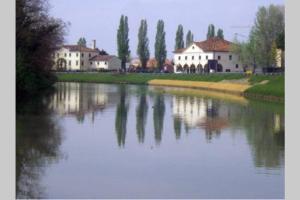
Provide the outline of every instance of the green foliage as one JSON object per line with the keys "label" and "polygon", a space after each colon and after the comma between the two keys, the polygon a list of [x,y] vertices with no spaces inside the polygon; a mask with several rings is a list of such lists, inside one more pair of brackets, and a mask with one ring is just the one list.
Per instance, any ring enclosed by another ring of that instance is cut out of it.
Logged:
{"label": "green foliage", "polygon": [[215,37],[215,28],[213,24],[211,24],[208,26],[207,39],[214,37]]}
{"label": "green foliage", "polygon": [[[251,34],[254,39],[253,43],[254,42],[258,48],[256,49],[258,57],[257,61],[259,65],[263,67],[267,67],[271,66],[274,62],[273,53],[269,53],[272,51],[272,47],[274,43],[279,42],[282,49],[284,45],[284,35],[283,35],[285,27],[284,16],[284,7],[282,6],[271,5],[268,7],[260,7],[256,15],[255,24],[250,34]],[[281,37],[281,41],[277,39]]]}
{"label": "green foliage", "polygon": [[157,24],[157,30],[155,40],[155,58],[157,62],[157,66],[160,70],[161,69],[165,61],[167,54],[165,41],[165,37],[164,24],[163,20],[159,20]]}
{"label": "green foliage", "polygon": [[217,33],[217,37],[223,39],[224,39],[224,34],[222,29],[218,29]]}
{"label": "green foliage", "polygon": [[193,42],[194,41],[194,37],[191,31],[189,30],[186,37],[186,47],[190,46]]}
{"label": "green foliage", "polygon": [[117,31],[117,40],[118,56],[121,60],[121,66],[124,72],[126,67],[126,62],[128,61],[130,56],[129,43],[129,38],[128,36],[129,32],[128,21],[128,17],[123,15],[122,15],[120,19],[119,27]]}
{"label": "green foliage", "polygon": [[62,21],[50,17],[47,8],[48,2],[39,0],[17,0],[16,3],[16,85],[16,92],[17,96],[30,95],[53,84],[56,78],[49,72],[53,64],[52,57],[55,50],[63,41],[64,29],[66,26]]}
{"label": "green foliage", "polygon": [[150,56],[149,47],[149,40],[147,36],[147,24],[146,20],[141,20],[141,22],[138,34],[138,44],[137,53],[141,62],[142,66],[142,68],[146,68],[147,61],[148,61]]}
{"label": "green foliage", "polygon": [[175,46],[175,50],[177,49],[184,48],[184,41],[183,36],[184,38],[183,26],[180,24],[178,27],[177,31],[176,31]]}
{"label": "green foliage", "polygon": [[86,47],[86,39],[83,37],[81,37],[81,39],[80,37],[77,43],[77,44],[81,46]]}

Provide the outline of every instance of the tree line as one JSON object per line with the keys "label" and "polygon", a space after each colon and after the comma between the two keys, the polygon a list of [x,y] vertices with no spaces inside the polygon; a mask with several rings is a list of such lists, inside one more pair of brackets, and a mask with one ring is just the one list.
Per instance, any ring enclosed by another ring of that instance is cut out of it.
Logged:
{"label": "tree line", "polygon": [[[118,56],[121,60],[121,67],[124,72],[126,69],[126,62],[128,62],[130,58],[130,54],[131,52],[129,48],[129,36],[128,17],[123,15],[122,15],[120,19],[119,27],[117,31],[117,44]],[[146,69],[147,62],[150,58],[149,43],[149,39],[147,35],[148,27],[146,19],[141,19],[140,26],[138,32],[138,37],[137,54],[141,62],[142,69]],[[157,64],[156,64],[158,69],[161,70],[164,63],[166,59],[167,54],[165,38],[166,34],[164,28],[164,20],[158,20],[156,29],[155,44],[155,53],[154,53]],[[176,32],[175,43],[175,50],[178,49],[190,46],[194,41],[194,36],[190,29],[186,36],[186,42],[184,42],[184,38],[183,25],[179,24]],[[214,25],[210,24],[208,28],[207,39],[214,37],[218,37],[224,40],[223,30],[219,28],[216,36],[214,30]]]}

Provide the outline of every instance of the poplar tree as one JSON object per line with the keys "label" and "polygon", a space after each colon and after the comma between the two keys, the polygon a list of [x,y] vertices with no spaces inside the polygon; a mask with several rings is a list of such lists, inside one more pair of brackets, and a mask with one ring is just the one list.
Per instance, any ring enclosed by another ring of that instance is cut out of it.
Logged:
{"label": "poplar tree", "polygon": [[130,54],[129,45],[129,41],[128,34],[129,30],[128,25],[128,20],[127,16],[122,15],[120,19],[120,22],[119,27],[117,33],[117,40],[118,56],[121,60],[121,67],[123,71],[126,71],[126,63],[129,59]]}
{"label": "poplar tree", "polygon": [[147,36],[147,24],[146,20],[141,20],[141,22],[138,34],[138,42],[137,53],[141,62],[143,70],[144,69],[145,69],[150,56],[149,49],[149,40]]}
{"label": "poplar tree", "polygon": [[213,24],[211,24],[208,26],[207,39],[214,37],[215,37],[215,28]]}
{"label": "poplar tree", "polygon": [[192,32],[189,30],[186,37],[186,47],[187,47],[192,44],[194,40]]}
{"label": "poplar tree", "polygon": [[175,41],[175,50],[177,49],[184,48],[184,41],[183,36],[184,38],[183,26],[180,24],[177,29]]}
{"label": "poplar tree", "polygon": [[163,64],[164,64],[167,54],[165,41],[165,37],[164,24],[163,20],[159,20],[157,24],[157,30],[155,40],[155,58],[157,62],[157,67],[161,70]]}
{"label": "poplar tree", "polygon": [[218,29],[217,33],[217,37],[221,39],[225,39],[224,38],[223,30],[222,29]]}

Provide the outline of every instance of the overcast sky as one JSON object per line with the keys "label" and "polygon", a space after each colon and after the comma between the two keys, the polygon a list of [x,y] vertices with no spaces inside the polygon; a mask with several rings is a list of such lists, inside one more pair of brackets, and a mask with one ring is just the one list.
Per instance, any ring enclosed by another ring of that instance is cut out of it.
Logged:
{"label": "overcast sky", "polygon": [[[60,18],[66,22],[70,22],[68,33],[65,38],[67,44],[75,44],[79,37],[85,37],[89,46],[91,45],[91,40],[96,39],[98,48],[106,50],[110,54],[117,54],[117,48],[116,37],[119,21],[121,14],[127,15],[129,22],[129,33],[131,56],[136,56],[138,30],[141,19],[146,19],[148,24],[148,36],[151,44],[149,44],[151,57],[154,57],[154,42],[157,22],[160,18],[165,21],[166,41],[168,56],[170,58],[174,49],[175,41],[175,36],[178,24],[183,24],[185,35],[189,29],[193,32],[195,41],[201,41],[206,39],[207,28],[210,23],[214,24],[216,28],[223,28],[225,39],[232,40],[236,32],[247,37],[249,31],[254,22],[256,12],[259,6],[265,6],[271,4],[284,4],[284,0],[49,0],[51,8],[50,12],[52,16]],[[245,39],[241,36],[238,36],[240,40]]]}

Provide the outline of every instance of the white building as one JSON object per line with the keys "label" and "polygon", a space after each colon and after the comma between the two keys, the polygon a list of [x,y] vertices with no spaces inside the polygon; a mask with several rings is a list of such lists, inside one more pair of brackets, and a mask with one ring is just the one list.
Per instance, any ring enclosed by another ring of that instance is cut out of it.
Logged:
{"label": "white building", "polygon": [[99,55],[92,57],[90,60],[90,67],[93,69],[97,69],[97,70],[101,69],[110,70],[116,70],[120,69],[121,64],[121,60],[118,57],[110,55]]}
{"label": "white building", "polygon": [[118,58],[114,56],[100,55],[100,50],[96,46],[96,42],[94,39],[92,48],[90,48],[78,45],[64,45],[57,50],[53,55],[54,59],[54,64],[52,69],[61,71],[68,70],[74,71],[79,70],[84,71],[100,69],[104,69],[113,70],[121,68],[121,62]]}
{"label": "white building", "polygon": [[190,46],[186,48],[178,49],[174,52],[174,73],[181,73],[183,72],[188,73],[192,73],[213,72],[211,71],[220,72],[239,72],[244,71],[239,61],[238,55],[232,53],[230,50],[232,43],[223,39],[216,37],[214,37],[201,42],[193,42]]}

